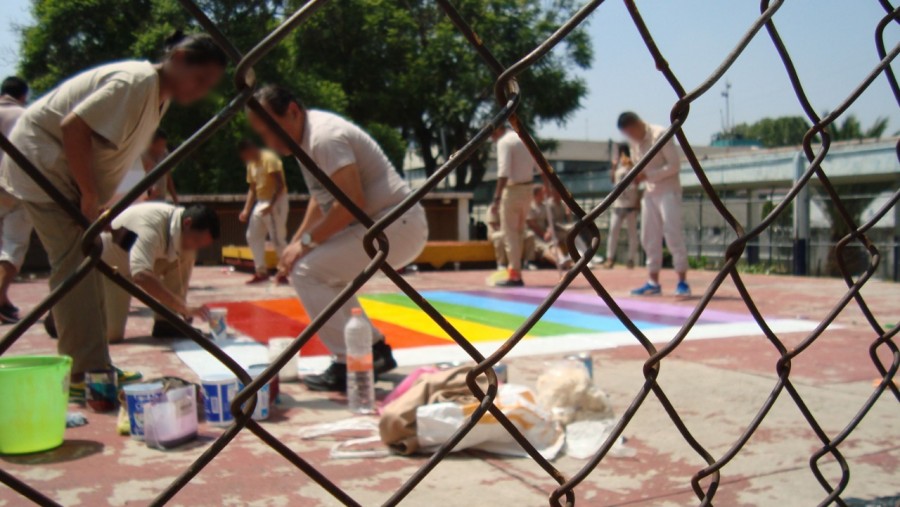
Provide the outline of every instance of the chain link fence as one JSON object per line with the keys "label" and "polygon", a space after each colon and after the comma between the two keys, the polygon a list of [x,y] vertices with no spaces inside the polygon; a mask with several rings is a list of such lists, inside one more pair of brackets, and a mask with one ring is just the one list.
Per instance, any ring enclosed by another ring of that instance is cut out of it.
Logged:
{"label": "chain link fence", "polygon": [[[536,63],[602,4],[604,0],[589,1],[547,39],[513,64],[505,66],[491,54],[490,39],[479,36],[448,0],[437,0],[437,4],[496,77],[494,86],[498,112],[417,190],[376,223],[352,202],[251,97],[255,87],[253,66],[294,30],[303,30],[304,22],[328,0],[310,0],[248,52],[242,55],[192,0],[179,0],[184,9],[224,48],[236,66],[234,97],[224,108],[158,166],[120,202],[90,224],[3,135],[0,145],[51,197],[85,228],[82,245],[86,258],[73,275],[54,290],[0,340],[1,355],[92,270],[98,270],[166,319],[233,371],[245,386],[230,406],[236,421],[151,502],[153,506],[167,503],[225,448],[240,432],[250,431],[344,505],[360,505],[322,472],[251,418],[258,392],[362,285],[379,271],[406,294],[478,364],[466,379],[473,394],[482,402],[466,423],[390,496],[385,505],[397,505],[436,467],[485,414],[490,413],[558,486],[549,495],[548,504],[574,506],[577,487],[603,460],[650,396],[658,399],[673,425],[706,466],[694,474],[690,483],[700,505],[712,505],[719,485],[721,469],[739,454],[779,397],[787,396],[796,405],[822,444],[810,457],[810,469],[824,491],[821,504],[847,505],[841,497],[851,472],[839,448],[885,391],[900,402],[900,390],[892,381],[900,364],[900,353],[894,340],[899,328],[883,329],[869,309],[860,290],[884,262],[884,253],[870,240],[870,231],[900,200],[899,189],[864,223],[855,223],[822,164],[831,143],[828,129],[873,82],[881,77],[888,82],[896,100],[900,101],[900,90],[891,66],[900,48],[885,46],[885,29],[900,21],[900,11],[887,0],[878,0],[886,14],[873,29],[880,61],[838,107],[822,118],[812,109],[792,60],[778,32],[775,16],[785,0],[762,0],[759,15],[717,69],[695,88],[688,91],[668,66],[662,49],[656,44],[634,1],[624,1],[630,15],[658,69],[679,98],[671,108],[671,124],[646,157],[653,157],[665,143],[676,137],[702,186],[705,197],[730,232],[719,271],[676,336],[661,348],[653,345],[586,265],[599,248],[600,234],[595,222],[646,166],[646,159],[638,163],[612,193],[587,211],[577,203],[542,154],[530,133],[516,119],[522,94],[515,78]],[[368,229],[362,245],[372,261],[260,376],[254,379],[216,346],[164,306],[100,260],[99,233],[120,213],[246,106],[268,122],[310,173]],[[385,260],[389,245],[382,232],[487,142],[492,131],[507,121],[512,125],[550,181],[579,220],[567,241],[576,261],[543,302],[496,352],[486,358]],[[576,277],[583,277],[647,352],[643,370],[644,382],[618,420],[607,440],[576,474],[567,476],[545,460],[494,403],[499,384],[492,368],[516,346]],[[800,105],[813,126],[807,133],[803,148],[808,163],[801,177],[763,217],[749,225],[732,212],[709,181],[682,128],[689,116],[690,105],[717,83],[754,38],[768,38],[780,57]],[[695,437],[657,380],[663,362],[679,347],[727,278],[736,286],[750,312],[779,356],[776,366],[778,378],[757,414],[726,452],[714,457]],[[814,179],[833,204],[836,216],[851,231],[834,243],[836,264],[848,289],[818,326],[790,350],[767,324],[745,286],[738,266],[754,242],[772,231],[795,198]],[[846,306],[856,304],[877,337],[866,345],[881,381],[841,431],[829,435],[820,425],[791,380],[791,361],[810,347]],[[57,505],[49,496],[1,469],[0,481],[36,504]],[[862,273],[850,271],[844,257],[849,249],[862,249],[869,259]],[[841,472],[838,481],[825,476],[820,466],[826,461],[838,463]],[[575,235],[585,232],[592,238],[588,251],[576,252]],[[885,365],[877,353],[886,348],[892,361]],[[486,375],[489,387],[484,391],[475,380]]]}

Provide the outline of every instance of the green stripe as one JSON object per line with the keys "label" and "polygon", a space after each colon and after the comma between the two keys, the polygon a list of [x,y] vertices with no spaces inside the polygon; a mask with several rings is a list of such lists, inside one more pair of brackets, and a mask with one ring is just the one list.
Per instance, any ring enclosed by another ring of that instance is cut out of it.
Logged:
{"label": "green stripe", "polygon": [[[428,301],[445,316],[514,331],[526,320],[520,316],[502,312],[485,310],[475,307],[435,301]],[[589,329],[551,322],[539,321],[528,334],[532,336],[556,336],[568,334],[592,333]],[[380,302],[387,303],[414,309],[420,308],[405,295],[401,294],[365,294],[359,299],[368,299]]]}

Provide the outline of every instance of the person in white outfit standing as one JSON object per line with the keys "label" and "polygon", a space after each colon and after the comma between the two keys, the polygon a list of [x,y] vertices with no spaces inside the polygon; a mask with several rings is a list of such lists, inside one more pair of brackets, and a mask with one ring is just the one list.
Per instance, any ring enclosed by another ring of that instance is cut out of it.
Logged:
{"label": "person in white outfit standing", "polygon": [[[11,283],[21,268],[29,245],[32,228],[32,224],[20,201],[4,190],[0,189],[0,242],[0,323],[16,323],[19,319],[19,310],[9,299],[8,292]],[[4,136],[9,136],[16,122],[25,111],[24,105],[29,91],[27,83],[20,78],[12,76],[5,79],[0,90],[0,131]],[[3,158],[3,152],[0,150],[0,162]]]}
{"label": "person in white outfit standing", "polygon": [[[619,234],[623,225],[627,227],[628,240],[627,259],[627,268],[632,269],[635,264],[637,256],[638,240],[637,220],[640,207],[640,193],[637,183],[631,182],[613,203],[612,208],[607,246],[607,258],[603,266],[610,270],[614,267],[618,245]],[[623,143],[618,146],[619,157],[611,173],[612,184],[617,186],[633,167],[629,146]]]}
{"label": "person in white outfit standing", "polygon": [[[641,203],[641,241],[646,254],[649,280],[646,284],[632,291],[633,295],[652,295],[661,294],[659,275],[662,267],[663,253],[663,239],[671,254],[674,268],[678,276],[675,294],[682,296],[690,295],[690,288],[686,281],[688,265],[687,252],[684,236],[682,212],[682,190],[680,182],[680,158],[674,142],[671,138],[648,162],[636,180],[644,183],[645,188]],[[640,162],[662,135],[665,129],[660,126],[648,124],[633,112],[624,112],[619,116],[617,124],[619,129],[629,140],[632,157],[636,164]]]}
{"label": "person in white outfit standing", "polygon": [[[276,86],[266,86],[256,92],[255,98],[285,131],[348,198],[374,220],[384,217],[412,192],[374,139],[361,128],[340,116],[326,111],[306,109],[289,90]],[[367,229],[304,167],[300,168],[310,193],[310,200],[304,219],[282,255],[279,268],[281,273],[290,274],[292,284],[309,316],[315,319],[372,260],[364,250],[363,239]],[[357,297],[352,297],[319,329],[318,336],[333,354],[334,360],[328,369],[320,375],[306,375],[303,380],[309,389],[320,391],[345,391],[347,366],[343,330],[354,309],[360,307]],[[415,261],[424,248],[429,233],[424,208],[416,204],[384,230],[389,245],[387,262],[397,269]],[[397,367],[390,346],[385,343],[383,334],[373,327],[373,368],[377,376]],[[293,154],[286,143],[252,109],[248,114],[251,126],[271,149],[285,156]]]}
{"label": "person in white outfit standing", "polygon": [[[246,178],[249,188],[244,208],[239,217],[240,221],[248,224],[246,238],[254,259],[255,275],[246,283],[253,284],[265,282],[269,277],[265,256],[267,235],[270,239],[280,260],[287,242],[287,221],[289,208],[284,171],[281,159],[277,154],[269,150],[262,150],[249,140],[242,140],[238,147],[239,153],[247,168]],[[277,282],[287,284],[287,278],[279,275]]]}

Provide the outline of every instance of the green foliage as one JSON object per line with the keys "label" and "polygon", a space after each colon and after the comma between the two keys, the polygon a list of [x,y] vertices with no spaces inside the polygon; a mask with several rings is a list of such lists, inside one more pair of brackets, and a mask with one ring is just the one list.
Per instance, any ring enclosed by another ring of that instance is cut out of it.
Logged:
{"label": "green foliage", "polygon": [[[291,87],[309,107],[334,110],[368,129],[399,169],[408,144],[419,148],[429,174],[437,167],[437,153],[442,134],[451,153],[462,146],[495,109],[492,86],[493,76],[433,2],[408,0],[398,3],[381,0],[337,0],[326,5],[255,67],[258,82],[277,82]],[[77,72],[105,62],[129,58],[159,59],[163,39],[177,28],[188,31],[200,29],[174,0],[32,0],[33,26],[23,28],[21,74],[30,81],[36,96]],[[501,62],[508,65],[531,50],[577,8],[573,0],[554,0],[548,3],[519,0],[463,0],[455,4],[465,19],[469,20]],[[589,68],[593,55],[587,33],[580,28],[553,52],[518,79],[525,98],[519,113],[529,126],[546,121],[564,122],[579,106],[587,90],[582,79],[571,76],[571,68]],[[233,147],[248,131],[242,114],[200,148],[173,173],[180,191],[187,193],[228,193],[245,191],[243,168]],[[283,19],[284,15],[303,4],[304,0],[199,0],[199,5],[241,52],[249,50]],[[209,99],[188,109],[173,106],[162,123],[174,145],[181,143],[225,105],[234,90],[230,74]],[[483,178],[486,153],[482,153],[470,166],[464,167],[460,187],[472,188]],[[292,192],[304,188],[295,164],[287,161],[287,180]]]}
{"label": "green foliage", "polygon": [[[764,118],[752,124],[742,123],[735,126],[729,137],[758,140],[767,148],[773,147],[794,146],[802,144],[803,138],[811,126],[805,118],[798,116],[786,116],[775,118]],[[855,115],[849,114],[844,116],[842,121],[830,127],[831,141],[839,141],[854,140],[866,138],[880,138],[888,128],[889,119],[885,117],[878,117],[868,129],[863,129],[861,123]]]}
{"label": "green foliage", "polygon": [[[294,67],[340,85],[348,96],[347,113],[363,125],[379,124],[394,127],[420,151],[428,175],[436,169],[443,138],[450,153],[461,147],[496,109],[492,85],[494,76],[433,1],[410,0],[397,3],[380,0],[336,0],[324,6],[302,29],[293,33],[290,42]],[[500,61],[508,65],[526,54],[551,33],[577,6],[570,0],[557,0],[548,4],[518,0],[463,0],[454,3],[464,19],[469,20],[486,45]],[[520,110],[522,118],[530,126],[543,121],[563,121],[577,109],[586,91],[584,81],[569,74],[572,67],[588,68],[591,62],[592,51],[587,33],[578,29],[554,52],[521,76],[519,82],[525,99]],[[462,188],[472,188],[482,180],[486,153],[482,154],[463,169],[457,184]]]}
{"label": "green foliage", "polygon": [[752,124],[741,123],[734,127],[734,134],[742,138],[758,140],[767,148],[771,147],[792,146],[801,144],[804,136],[811,126],[802,116],[788,116],[776,118],[764,118]]}

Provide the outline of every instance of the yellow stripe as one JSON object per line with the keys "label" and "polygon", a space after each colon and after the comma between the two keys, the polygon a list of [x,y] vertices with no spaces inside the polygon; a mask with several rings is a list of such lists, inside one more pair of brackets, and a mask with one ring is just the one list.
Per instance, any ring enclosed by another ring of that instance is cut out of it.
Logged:
{"label": "yellow stripe", "polygon": [[[362,306],[370,318],[387,322],[414,330],[421,333],[448,340],[452,340],[439,326],[422,311],[388,303],[368,299],[363,296],[359,298]],[[513,330],[479,324],[455,318],[447,318],[448,322],[452,325],[467,339],[472,342],[505,340],[512,334]]]}

